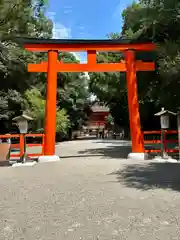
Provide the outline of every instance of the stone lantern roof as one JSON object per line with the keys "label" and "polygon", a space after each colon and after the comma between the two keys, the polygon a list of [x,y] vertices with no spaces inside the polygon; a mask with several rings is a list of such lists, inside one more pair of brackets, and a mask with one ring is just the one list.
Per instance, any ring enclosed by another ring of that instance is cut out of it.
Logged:
{"label": "stone lantern roof", "polygon": [[23,113],[22,115],[15,117],[11,120],[15,121],[26,120],[28,121],[29,119],[29,121],[34,119],[29,116]]}

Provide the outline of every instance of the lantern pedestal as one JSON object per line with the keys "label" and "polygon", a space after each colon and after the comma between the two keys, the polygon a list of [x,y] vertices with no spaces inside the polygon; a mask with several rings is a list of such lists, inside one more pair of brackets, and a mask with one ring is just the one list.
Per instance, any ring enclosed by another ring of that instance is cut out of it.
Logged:
{"label": "lantern pedestal", "polygon": [[56,162],[60,161],[60,160],[59,156],[55,155],[49,156],[51,155],[43,155],[45,156],[41,156],[38,158],[38,162],[41,163]]}
{"label": "lantern pedestal", "polygon": [[146,153],[129,153],[127,158],[129,159],[136,160],[145,160],[147,155]]}

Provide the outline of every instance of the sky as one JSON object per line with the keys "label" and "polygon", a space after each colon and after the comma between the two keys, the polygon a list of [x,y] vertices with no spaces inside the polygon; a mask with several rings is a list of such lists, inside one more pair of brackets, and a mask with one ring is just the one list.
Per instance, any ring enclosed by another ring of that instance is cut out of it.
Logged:
{"label": "sky", "polygon": [[[108,33],[113,32],[120,32],[123,23],[122,21],[121,14],[124,8],[130,4],[133,0],[49,0],[49,5],[47,13],[48,17],[52,19],[54,24],[53,34],[53,38],[80,39],[106,39]],[[86,61],[86,53],[77,53],[76,56],[82,62]]]}

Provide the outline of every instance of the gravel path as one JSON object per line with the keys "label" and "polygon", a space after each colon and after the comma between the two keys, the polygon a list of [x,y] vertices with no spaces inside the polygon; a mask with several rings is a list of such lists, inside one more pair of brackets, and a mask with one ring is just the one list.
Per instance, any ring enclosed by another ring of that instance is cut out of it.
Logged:
{"label": "gravel path", "polygon": [[80,142],[62,143],[56,147],[56,151],[61,157],[61,161],[57,163],[50,163],[38,164],[32,167],[10,168],[0,168],[0,195],[1,199],[0,206],[0,240],[9,240],[13,239],[20,240],[81,240],[109,240],[113,239],[148,240],[160,239],[165,240],[175,239],[180,240],[180,172],[178,164],[161,164],[150,162],[136,162],[117,157],[123,155],[122,150],[122,144],[126,153],[130,143],[117,141],[103,143],[99,141],[78,141]]}

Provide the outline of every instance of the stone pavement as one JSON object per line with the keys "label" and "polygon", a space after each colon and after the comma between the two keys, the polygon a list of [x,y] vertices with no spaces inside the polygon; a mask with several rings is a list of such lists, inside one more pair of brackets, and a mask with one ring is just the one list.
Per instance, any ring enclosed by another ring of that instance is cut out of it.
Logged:
{"label": "stone pavement", "polygon": [[137,162],[123,158],[130,149],[129,142],[115,141],[100,141],[93,140],[89,141],[78,141],[62,143],[56,146],[56,151],[61,157],[61,162],[38,164],[32,167],[10,168],[0,168],[0,188],[1,192],[0,211],[0,240],[9,240],[13,239],[20,240],[77,240],[81,239],[86,240],[109,240],[113,239],[148,240],[162,239],[160,240],[180,239],[180,165],[175,163],[170,164],[158,163],[151,161]]}

